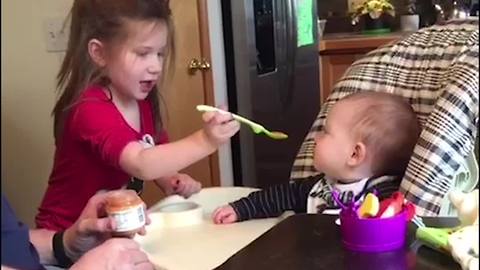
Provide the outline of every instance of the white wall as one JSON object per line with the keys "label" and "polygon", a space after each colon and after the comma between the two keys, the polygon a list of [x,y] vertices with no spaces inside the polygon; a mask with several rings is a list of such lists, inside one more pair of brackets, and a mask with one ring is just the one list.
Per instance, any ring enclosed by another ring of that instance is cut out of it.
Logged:
{"label": "white wall", "polygon": [[2,0],[1,27],[1,52],[2,56],[1,67],[2,76],[1,85],[1,173],[2,193],[7,197],[19,218],[27,224],[32,225],[39,204],[45,189],[52,164],[54,147],[52,127],[53,121],[50,114],[55,98],[55,77],[61,62],[61,53],[47,53],[42,24],[44,19],[54,17],[65,17],[72,2],[63,0]]}

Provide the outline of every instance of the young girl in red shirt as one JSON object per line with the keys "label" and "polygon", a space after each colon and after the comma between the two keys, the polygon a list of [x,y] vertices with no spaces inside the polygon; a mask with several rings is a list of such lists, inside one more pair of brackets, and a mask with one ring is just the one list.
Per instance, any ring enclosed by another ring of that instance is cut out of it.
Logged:
{"label": "young girl in red shirt", "polygon": [[171,68],[174,44],[171,14],[167,0],[75,0],[71,12],[71,27],[67,51],[57,78],[60,96],[53,110],[56,147],[53,169],[36,220],[37,227],[58,230],[65,229],[76,220],[90,197],[101,190],[112,190],[126,187],[135,189],[140,193],[143,181],[154,181],[161,188],[187,197],[200,190],[201,184],[186,175],[177,172],[212,153],[238,131],[239,125],[229,114],[207,113],[203,114],[204,128],[176,142],[169,142],[162,125],[157,84],[163,86],[167,67]]}

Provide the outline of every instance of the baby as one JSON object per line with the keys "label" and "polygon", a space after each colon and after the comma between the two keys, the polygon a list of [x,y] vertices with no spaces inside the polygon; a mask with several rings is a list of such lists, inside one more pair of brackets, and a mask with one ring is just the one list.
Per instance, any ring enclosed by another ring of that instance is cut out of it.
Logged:
{"label": "baby", "polygon": [[367,193],[375,188],[380,198],[388,197],[391,193],[397,190],[418,138],[421,129],[415,113],[409,104],[401,97],[391,94],[378,92],[367,91],[352,94],[336,102],[328,113],[323,129],[319,131],[315,139],[314,166],[320,174],[306,179],[272,186],[263,190],[254,192],[243,198],[216,209],[213,214],[213,219],[216,224],[226,224],[256,218],[276,217],[288,210],[292,210],[298,213],[320,213],[327,209],[337,209],[338,207],[332,197],[332,191],[337,189],[341,201],[345,203],[362,198]]}

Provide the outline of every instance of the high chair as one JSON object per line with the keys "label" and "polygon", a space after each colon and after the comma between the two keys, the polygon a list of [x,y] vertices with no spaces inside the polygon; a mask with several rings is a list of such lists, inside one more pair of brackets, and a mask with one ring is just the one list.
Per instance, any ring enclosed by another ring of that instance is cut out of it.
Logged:
{"label": "high chair", "polygon": [[479,30],[478,19],[448,21],[444,24],[422,29],[398,41],[388,44],[370,52],[352,64],[335,86],[317,116],[298,153],[291,172],[291,180],[298,180],[318,173],[313,166],[314,137],[316,132],[322,129],[327,113],[335,102],[352,93],[365,90],[384,91],[404,97],[412,106],[418,117],[422,130],[403,178],[399,184],[399,190],[404,193],[405,198],[416,205],[418,216],[449,215],[453,214],[446,195],[453,187],[468,192],[478,184],[478,162],[473,153],[478,124],[479,78]]}

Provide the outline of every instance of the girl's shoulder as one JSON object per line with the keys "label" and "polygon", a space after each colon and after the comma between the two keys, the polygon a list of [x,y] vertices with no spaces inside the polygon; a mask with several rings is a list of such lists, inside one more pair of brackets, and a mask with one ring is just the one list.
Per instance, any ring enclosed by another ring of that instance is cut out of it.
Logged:
{"label": "girl's shoulder", "polygon": [[96,110],[103,108],[107,110],[111,110],[115,108],[111,99],[105,91],[103,87],[98,85],[90,85],[82,92],[77,101],[74,105],[75,110],[95,109]]}
{"label": "girl's shoulder", "polygon": [[111,100],[105,92],[101,86],[93,85],[88,87],[83,91],[78,99],[72,107],[71,110],[70,116],[68,120],[75,122],[84,122],[99,121],[102,119],[118,119],[118,114],[117,109]]}
{"label": "girl's shoulder", "polygon": [[100,101],[112,102],[111,101],[111,97],[109,97],[105,90],[102,86],[94,84],[87,87],[85,89],[81,94],[79,98],[79,102]]}

